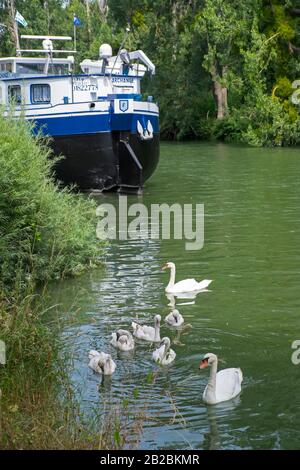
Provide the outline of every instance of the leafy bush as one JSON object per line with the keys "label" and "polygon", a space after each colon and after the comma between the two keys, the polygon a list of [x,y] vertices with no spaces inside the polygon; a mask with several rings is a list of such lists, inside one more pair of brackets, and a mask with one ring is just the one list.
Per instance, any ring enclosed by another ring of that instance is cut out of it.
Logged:
{"label": "leafy bush", "polygon": [[92,200],[72,193],[70,189],[59,189],[54,181],[52,171],[54,160],[49,158],[50,152],[45,141],[40,137],[32,138],[30,125],[23,119],[5,118],[0,116],[0,244],[0,276],[2,287],[10,285],[18,280],[24,283],[26,279],[43,280],[58,278],[68,275],[74,275],[80,272],[91,263],[97,262],[100,252],[100,242],[96,239],[95,223],[95,206]]}
{"label": "leafy bush", "polygon": [[238,141],[257,146],[279,146],[296,145],[300,143],[300,121],[298,117],[289,107],[287,109],[285,101],[281,103],[278,99],[269,97],[268,95],[261,93],[256,98],[255,105],[250,105],[250,103],[246,103],[238,109],[233,109],[230,116],[216,123],[214,131],[214,135],[218,138],[227,141]]}

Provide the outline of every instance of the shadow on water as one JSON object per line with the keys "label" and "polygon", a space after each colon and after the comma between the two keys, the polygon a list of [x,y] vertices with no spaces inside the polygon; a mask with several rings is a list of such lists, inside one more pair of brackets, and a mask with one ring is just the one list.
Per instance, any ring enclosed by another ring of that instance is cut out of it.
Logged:
{"label": "shadow on water", "polygon": [[[60,305],[57,309],[65,324],[62,339],[73,360],[70,376],[87,418],[97,409],[99,414],[126,399],[136,414],[144,414],[144,424],[140,447],[146,449],[196,449],[299,448],[300,397],[298,392],[300,384],[299,368],[291,363],[291,342],[299,338],[299,285],[300,187],[299,183],[300,161],[298,149],[253,149],[232,145],[194,144],[163,144],[161,162],[158,170],[146,187],[143,196],[130,196],[129,202],[143,202],[148,208],[153,203],[205,203],[205,245],[201,251],[186,251],[183,240],[132,240],[111,242],[106,257],[106,268],[90,272],[79,278],[52,286],[51,303]],[[134,352],[125,356],[118,353],[109,345],[111,332],[120,327],[129,328],[133,318],[152,325],[154,314],[162,315],[162,336],[169,336],[177,355],[175,363],[165,369],[152,362],[153,345],[139,342]],[[198,365],[202,355],[211,351],[218,355],[220,368],[239,366],[243,370],[244,378],[242,396],[233,402],[207,407],[202,401],[202,394],[208,379],[208,371],[198,371]],[[189,298],[166,296],[164,290],[168,280],[168,273],[162,273],[160,267],[167,261],[176,262],[178,280],[193,277],[197,279],[215,279],[208,291]],[[105,350],[111,354],[118,365],[113,378],[103,381],[87,367],[89,349]],[[172,308],[177,308],[191,327],[183,330],[171,329],[163,321]],[[107,194],[99,197],[99,202],[118,203],[118,195]],[[146,381],[150,373],[155,380]]]}

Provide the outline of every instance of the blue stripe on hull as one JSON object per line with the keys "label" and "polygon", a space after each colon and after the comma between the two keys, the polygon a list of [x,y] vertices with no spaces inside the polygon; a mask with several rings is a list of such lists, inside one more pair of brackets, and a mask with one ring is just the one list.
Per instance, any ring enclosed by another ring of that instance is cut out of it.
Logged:
{"label": "blue stripe on hull", "polygon": [[41,129],[43,134],[53,136],[78,135],[82,134],[103,132],[107,132],[110,130],[109,119],[109,114],[99,115],[90,115],[82,116],[67,116],[48,118],[42,118],[34,119],[36,126],[36,130]]}
{"label": "blue stripe on hull", "polygon": [[37,118],[31,119],[36,122],[36,132],[41,129],[43,134],[53,136],[61,136],[87,134],[115,131],[129,131],[135,133],[137,130],[137,121],[139,121],[145,129],[149,120],[153,127],[155,133],[159,132],[159,121],[158,116],[139,113],[129,114],[96,114],[92,113],[88,115],[72,115],[68,116],[64,115],[51,118]]}

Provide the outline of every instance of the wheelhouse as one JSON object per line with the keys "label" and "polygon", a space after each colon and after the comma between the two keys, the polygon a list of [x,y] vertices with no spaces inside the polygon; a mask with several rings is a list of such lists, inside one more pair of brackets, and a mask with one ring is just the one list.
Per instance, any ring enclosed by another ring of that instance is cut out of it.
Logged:
{"label": "wheelhouse", "polygon": [[74,62],[74,56],[64,59],[53,58],[49,64],[47,58],[14,57],[6,58],[0,58],[0,73],[12,73],[18,75],[39,75],[43,74],[66,75],[72,73]]}
{"label": "wheelhouse", "polygon": [[[74,56],[69,56],[68,58],[62,59],[53,58],[50,62],[48,58],[11,57],[0,59],[0,105],[9,106],[12,102],[16,106],[24,105],[26,106],[38,104],[50,104],[52,95],[51,92],[52,85],[48,78],[53,77],[66,77],[71,76],[74,65]],[[66,88],[62,86],[62,89]]]}

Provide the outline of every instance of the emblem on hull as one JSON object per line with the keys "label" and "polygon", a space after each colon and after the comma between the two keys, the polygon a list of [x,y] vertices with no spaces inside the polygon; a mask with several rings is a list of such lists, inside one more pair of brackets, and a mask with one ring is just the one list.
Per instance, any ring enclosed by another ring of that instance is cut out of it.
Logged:
{"label": "emblem on hull", "polygon": [[125,112],[129,109],[129,104],[128,100],[121,100],[120,99],[119,104],[120,111]]}

